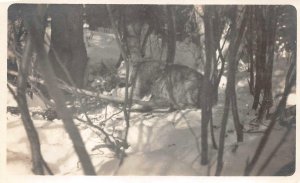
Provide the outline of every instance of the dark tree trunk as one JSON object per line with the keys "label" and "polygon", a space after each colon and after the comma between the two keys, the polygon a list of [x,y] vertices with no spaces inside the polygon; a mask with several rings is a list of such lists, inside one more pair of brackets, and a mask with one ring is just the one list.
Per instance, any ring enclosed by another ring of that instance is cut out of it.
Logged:
{"label": "dark tree trunk", "polygon": [[[226,38],[222,44],[222,46],[221,48],[219,44],[217,44],[217,48],[219,55],[217,61],[218,62],[220,58],[221,62],[221,68],[217,76],[216,81],[214,87],[217,91],[218,90],[219,84],[222,76],[224,72],[225,66],[225,62],[226,62],[225,58],[222,53],[222,52],[225,44]],[[230,27],[227,31],[225,38],[226,37],[230,34],[231,30],[231,29]]]}
{"label": "dark tree trunk", "polygon": [[[231,88],[231,97],[232,111],[234,122],[235,129],[237,134],[237,140],[238,142],[242,142],[243,140],[243,126],[240,122],[239,116],[238,113],[238,109],[236,97],[236,88],[235,90],[236,77],[235,72],[236,74],[236,70],[234,70],[233,71],[231,78],[229,73],[228,79],[231,80],[232,80],[233,85]],[[233,41],[234,46],[233,50],[230,51],[229,56],[229,60],[233,60],[233,61],[236,67],[236,65],[238,65],[239,58],[237,57],[239,48],[241,44],[243,38],[247,23],[247,19],[249,14],[249,6],[244,13],[243,18],[240,25],[239,29],[235,29],[238,31],[237,38]],[[231,57],[231,53],[233,54]],[[233,68],[235,69],[237,67]]]}
{"label": "dark tree trunk", "polygon": [[[220,42],[223,30],[225,24],[220,21],[219,17],[219,13],[217,10],[217,8],[214,8],[214,13],[213,11],[214,16],[212,18],[213,36],[214,42],[213,52],[216,52],[217,49],[219,53],[219,55],[218,59],[214,59],[214,68],[213,68],[211,81],[213,86],[212,93],[214,99],[214,103],[218,101],[218,89],[220,80],[219,79],[223,73],[224,69],[225,62],[222,62],[222,66],[220,70],[220,75],[218,75],[218,60],[221,56],[223,59],[222,51],[220,47]],[[214,53],[215,58],[216,58],[216,54]],[[226,60],[221,60],[224,61]]]}
{"label": "dark tree trunk", "polygon": [[38,134],[30,117],[30,115],[27,104],[26,97],[26,80],[28,73],[28,68],[32,52],[32,45],[30,40],[28,40],[24,51],[23,58],[21,68],[19,72],[20,73],[18,77],[17,100],[18,105],[21,110],[21,116],[30,145],[30,149],[31,151],[33,168],[32,169],[33,173],[39,175],[44,175],[43,162],[43,160],[40,147],[40,143]]}
{"label": "dark tree trunk", "polygon": [[84,73],[87,63],[87,54],[86,49],[84,44],[83,33],[83,9],[82,5],[50,5],[51,27],[51,45],[49,53],[49,58],[54,67],[56,73],[58,77],[64,80],[69,83],[65,78],[68,78],[58,62],[61,62],[65,66],[76,86],[80,88],[83,87],[84,81]]}
{"label": "dark tree trunk", "polygon": [[[217,166],[215,175],[218,176],[221,174],[223,166],[223,156],[225,140],[226,131],[228,118],[231,100],[231,88],[234,87],[232,77],[234,76],[233,74],[235,66],[235,62],[232,59],[233,54],[232,51],[234,46],[233,41],[232,39],[229,47],[228,70],[228,78],[226,86],[225,95],[224,111],[223,113],[219,141],[218,157],[217,162]],[[236,20],[235,20],[237,8],[236,7],[231,11],[235,11],[235,15],[232,21],[233,21],[231,25],[231,34],[233,38],[236,37],[236,31],[237,33],[236,26]]]}
{"label": "dark tree trunk", "polygon": [[[117,27],[116,26],[117,31],[118,32],[114,34],[118,34],[120,38],[119,38],[121,42],[122,46],[124,50],[124,53],[122,54],[121,52],[118,61],[116,65],[116,68],[119,68],[121,64],[126,58],[122,58],[125,57],[122,55],[124,54],[129,55],[129,49],[128,49],[126,31],[125,13],[124,9],[119,9],[119,13],[118,20],[119,23]],[[113,6],[110,5],[111,9]],[[112,14],[111,16],[113,16]]]}
{"label": "dark tree trunk", "polygon": [[[237,135],[237,140],[242,142],[243,138],[242,126],[240,123],[237,108],[236,98],[235,83],[235,73],[236,65],[238,60],[237,55],[242,40],[246,25],[247,9],[243,16],[241,24],[239,28],[237,28],[236,15],[232,20],[232,40],[229,47],[228,64],[228,79],[225,92],[225,100],[224,111],[222,119],[222,123],[219,141],[218,157],[217,164],[216,175],[220,175],[222,170],[223,164],[223,156],[225,140],[227,122],[228,120],[229,106],[232,105],[232,111],[234,119],[234,123]],[[237,12],[237,6],[232,11]]]}
{"label": "dark tree trunk", "polygon": [[202,93],[201,100],[201,105],[202,113],[201,111],[202,116],[201,121],[201,164],[204,165],[208,163],[208,124],[210,120],[212,111],[212,95],[211,76],[213,71],[215,67],[216,59],[215,50],[216,50],[214,41],[215,41],[213,33],[213,25],[212,18],[214,14],[214,7],[212,6],[206,6],[204,10],[204,16],[205,38],[205,47],[206,57],[207,59],[205,65],[204,81],[202,82],[204,83],[203,88],[205,88]]}
{"label": "dark tree trunk", "polygon": [[125,27],[126,25],[124,36],[129,51],[130,57],[133,62],[133,63],[141,61],[142,55],[141,42],[141,35],[143,19],[143,5],[139,5],[131,6],[129,5],[123,8],[125,8],[125,14],[124,12],[125,20]]}
{"label": "dark tree trunk", "polygon": [[255,59],[256,67],[256,74],[254,100],[252,108],[256,110],[258,106],[260,100],[260,96],[263,89],[263,85],[265,70],[266,57],[267,45],[266,41],[267,37],[267,34],[265,24],[265,20],[262,7],[256,5],[255,10],[255,14],[257,25],[256,24],[257,36],[257,41],[256,60]]}
{"label": "dark tree trunk", "polygon": [[170,5],[166,5],[167,21],[167,51],[168,49],[166,63],[169,64],[175,63],[174,62],[175,55],[176,49],[176,29],[175,20],[174,7]]}
{"label": "dark tree trunk", "polygon": [[261,122],[270,108],[271,108],[273,104],[272,89],[272,73],[273,69],[274,51],[275,40],[276,30],[277,19],[276,12],[276,7],[274,6],[269,6],[267,10],[267,19],[266,17],[267,22],[266,27],[268,34],[266,35],[267,37],[266,41],[267,49],[265,54],[267,59],[265,70],[264,81],[264,94],[261,107],[260,106],[258,117],[258,122]]}
{"label": "dark tree trunk", "polygon": [[[224,30],[226,21],[222,20],[222,15],[223,17],[225,10],[226,12],[226,8],[217,8],[215,12],[214,25],[214,31],[216,47],[217,50],[219,55],[218,56],[217,62],[215,66],[214,75],[215,79],[214,86],[215,89],[214,89],[216,100],[218,97],[218,89],[221,78],[224,72],[225,66],[225,57],[229,54],[223,55],[222,53],[227,39],[231,33],[231,26],[227,31],[225,36],[225,40],[221,44],[223,46],[220,46],[221,39],[222,38],[222,34]],[[219,72],[217,71],[217,67],[219,63],[219,60],[221,60],[221,67]]]}
{"label": "dark tree trunk", "polygon": [[248,43],[247,46],[249,61],[249,75],[250,73],[249,86],[250,94],[253,95],[254,95],[254,67],[253,50],[254,33],[253,24],[253,17],[254,13],[253,11],[253,7],[250,7],[249,14],[249,25],[248,34],[249,36],[247,42]]}

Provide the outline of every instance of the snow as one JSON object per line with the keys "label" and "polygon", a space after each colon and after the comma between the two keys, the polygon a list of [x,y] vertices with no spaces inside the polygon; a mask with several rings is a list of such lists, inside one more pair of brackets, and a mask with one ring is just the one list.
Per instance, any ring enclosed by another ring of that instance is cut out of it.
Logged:
{"label": "snow", "polygon": [[[180,111],[160,113],[132,113],[128,139],[130,146],[127,151],[127,155],[121,167],[118,167],[119,161],[109,149],[104,146],[102,141],[99,137],[100,133],[80,121],[75,122],[79,129],[88,152],[98,175],[186,175],[195,176],[214,175],[216,166],[217,150],[213,149],[209,134],[209,158],[212,165],[204,166],[200,165],[201,110],[190,109]],[[37,117],[33,117],[34,123],[38,131],[43,155],[55,175],[82,175],[83,172],[72,144],[61,120],[47,121]],[[31,168],[31,160],[28,140],[20,116],[7,113],[7,175],[32,175]],[[227,135],[225,141],[224,165],[222,175],[242,175],[246,164],[246,160],[252,157],[263,133],[245,133],[244,142],[237,144],[232,117],[230,113],[228,122]],[[90,65],[101,62],[112,66],[117,62],[119,55],[119,50],[111,33],[94,32],[87,50]],[[236,84],[238,109],[241,122],[246,126],[251,120],[255,119],[256,112],[251,109],[253,99],[249,93],[247,78],[248,74],[244,69],[237,73],[237,79]],[[295,158],[295,127],[293,127],[286,140],[262,175],[272,175],[283,166]],[[227,79],[225,74],[221,79],[218,105],[213,107],[214,131],[218,144],[223,109],[225,88]],[[270,137],[266,147],[252,175],[256,175],[258,169],[285,133],[286,128],[276,125]],[[276,61],[274,65],[274,77],[273,84],[275,95],[283,91],[285,76],[288,65],[282,61]],[[123,137],[125,123],[122,112],[105,122],[105,127],[109,133],[113,133],[115,137]],[[192,52],[182,51],[183,43],[177,43],[176,62],[193,67],[194,62]],[[44,107],[38,97],[33,97],[28,103],[30,109],[38,107]],[[90,112],[90,117],[104,119],[105,110]],[[107,118],[120,110],[109,104],[106,111]],[[288,98],[287,106],[296,104],[295,91]],[[18,106],[8,91],[7,106]],[[86,35],[91,34],[86,30]],[[273,103],[278,104],[278,99]]]}

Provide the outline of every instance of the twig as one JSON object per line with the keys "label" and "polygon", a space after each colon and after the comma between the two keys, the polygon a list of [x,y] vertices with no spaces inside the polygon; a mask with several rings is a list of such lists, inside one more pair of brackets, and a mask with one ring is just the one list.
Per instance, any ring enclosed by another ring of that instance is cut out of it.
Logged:
{"label": "twig", "polygon": [[[87,118],[87,124],[92,127],[95,128],[103,133],[108,141],[109,141],[110,144],[113,144],[109,137],[109,135],[104,131],[105,130],[100,127],[96,125],[94,125],[88,116],[86,112],[84,113],[86,118]],[[76,119],[81,119],[77,117],[76,117]]]}
{"label": "twig", "polygon": [[104,120],[99,123],[103,123],[111,119],[115,116],[122,112],[123,111],[117,111],[119,112],[115,113],[108,118],[107,118]]}

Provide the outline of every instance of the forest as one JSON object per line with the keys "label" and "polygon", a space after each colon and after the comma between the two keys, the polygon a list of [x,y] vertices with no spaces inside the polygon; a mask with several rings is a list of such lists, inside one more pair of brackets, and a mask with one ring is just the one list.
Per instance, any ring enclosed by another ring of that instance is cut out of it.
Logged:
{"label": "forest", "polygon": [[8,9],[7,34],[7,143],[7,173],[14,175],[156,175],[231,176],[291,176],[295,173],[296,153],[296,104],[297,16],[295,7],[288,5],[165,5],[151,4],[147,5],[105,4],[11,4]]}

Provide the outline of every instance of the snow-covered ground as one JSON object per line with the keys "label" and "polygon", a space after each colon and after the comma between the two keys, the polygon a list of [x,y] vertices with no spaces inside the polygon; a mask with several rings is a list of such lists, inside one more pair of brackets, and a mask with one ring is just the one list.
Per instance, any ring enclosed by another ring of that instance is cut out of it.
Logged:
{"label": "snow-covered ground", "polygon": [[[211,141],[209,141],[209,152],[210,166],[204,166],[200,165],[201,110],[191,109],[166,113],[132,113],[128,139],[129,144],[128,155],[125,159],[122,166],[118,168],[119,161],[110,150],[101,146],[102,142],[97,132],[81,122],[75,120],[98,175],[191,175],[195,176],[214,175],[216,166],[217,150],[213,149]],[[42,153],[55,175],[83,175],[82,169],[67,133],[64,131],[62,120],[47,121],[36,115],[33,119],[40,137]],[[20,116],[7,113],[7,175],[31,175],[31,161],[29,145]],[[224,160],[222,175],[242,175],[246,164],[246,160],[252,157],[261,138],[263,133],[245,133],[244,142],[237,144],[232,117],[230,113],[228,122]],[[90,65],[101,62],[113,66],[119,58],[119,52],[113,34],[99,32],[95,32],[87,49]],[[240,120],[246,127],[255,117],[256,112],[251,109],[253,99],[249,92],[247,79],[248,73],[241,70],[237,75],[237,98]],[[286,139],[262,175],[273,175],[281,168],[295,159],[295,128],[294,126]],[[253,172],[254,176],[285,133],[286,128],[279,125],[276,125],[261,156]],[[224,93],[227,77],[223,77],[220,84],[218,105],[213,107],[214,131],[218,144],[219,138],[220,124],[223,113]],[[275,95],[282,91],[284,87],[285,77],[288,65],[285,61],[275,61],[274,65],[273,90]],[[186,46],[182,43],[178,43],[176,53],[176,63],[181,63],[193,67],[195,60],[192,51],[186,51],[194,48]],[[124,123],[123,112],[106,121],[106,129],[113,131],[115,136],[120,135],[124,129]],[[103,119],[115,113],[120,110],[109,104],[106,110],[101,110],[91,113],[91,116]],[[30,108],[35,109],[42,105],[36,96],[32,99],[28,98]],[[287,105],[296,105],[295,89],[289,97]],[[16,102],[8,91],[7,106],[16,106]],[[275,107],[279,99],[275,99]]]}

